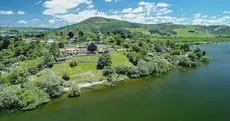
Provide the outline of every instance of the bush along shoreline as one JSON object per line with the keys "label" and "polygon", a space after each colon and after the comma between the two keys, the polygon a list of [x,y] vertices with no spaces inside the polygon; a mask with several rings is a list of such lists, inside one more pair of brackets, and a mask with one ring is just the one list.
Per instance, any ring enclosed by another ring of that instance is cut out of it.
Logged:
{"label": "bush along shoreline", "polygon": [[[133,65],[119,65],[115,67],[107,66],[104,68],[103,72],[103,76],[105,76],[109,82],[116,82],[116,79],[119,77],[127,78],[139,78],[149,76],[156,76],[169,73],[172,70],[191,67],[194,68],[198,66],[199,64],[203,63],[207,63],[209,62],[209,58],[207,55],[206,51],[202,51],[200,48],[190,49],[190,46],[187,44],[177,45],[169,43],[167,44],[163,43],[159,43],[153,44],[149,46],[148,45],[144,43],[145,44],[141,44],[140,48],[138,51],[135,46],[128,51],[131,51],[127,53],[127,58],[128,56],[129,61],[133,63]],[[148,48],[148,53],[144,52],[143,53],[143,48]]]}
{"label": "bush along shoreline", "polygon": [[[6,78],[7,82],[1,81],[0,88],[0,109],[21,110],[21,111],[34,109],[40,106],[49,102],[50,100],[55,99],[60,97],[66,92],[68,93],[68,97],[77,97],[81,95],[81,88],[85,88],[97,85],[102,85],[113,86],[117,82],[127,80],[131,78],[139,78],[149,76],[156,76],[169,73],[171,70],[186,67],[197,67],[201,63],[208,63],[209,59],[206,52],[198,48],[193,49],[192,50],[188,44],[177,44],[168,42],[143,41],[141,40],[133,42],[132,41],[120,43],[119,42],[119,46],[126,48],[126,52],[124,53],[132,64],[128,65],[127,64],[119,65],[113,65],[111,57],[108,51],[103,52],[99,58],[96,67],[103,74],[99,77],[91,75],[85,76],[81,83],[72,82],[69,80],[70,78],[68,73],[64,73],[61,77],[57,76],[52,70],[55,58],[59,57],[61,56],[57,45],[54,44],[49,46],[43,44],[38,42],[34,42],[29,44],[23,43],[20,41],[16,40],[11,46],[21,45],[25,45],[24,49],[17,46],[19,48],[23,50],[25,49],[24,54],[28,55],[30,66],[19,67],[14,69],[10,72]],[[28,77],[30,77],[36,74],[44,68],[48,69],[53,75],[41,80],[32,80]],[[72,60],[68,65],[72,68],[78,66],[78,62]],[[44,48],[41,52],[35,51],[29,49],[40,48]],[[16,53],[17,50],[11,51],[19,56],[21,55]],[[23,60],[26,60],[25,56]],[[34,48],[29,48],[31,46]]]}

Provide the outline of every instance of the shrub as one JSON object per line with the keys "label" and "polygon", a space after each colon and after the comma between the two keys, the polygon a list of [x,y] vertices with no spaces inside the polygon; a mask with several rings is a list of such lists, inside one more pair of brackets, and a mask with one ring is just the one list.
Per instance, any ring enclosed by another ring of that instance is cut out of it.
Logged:
{"label": "shrub", "polygon": [[158,59],[154,61],[155,63],[153,68],[156,69],[152,72],[155,74],[165,74],[169,72],[171,68],[170,64],[167,60],[163,59]]}
{"label": "shrub", "polygon": [[49,102],[50,99],[49,98],[48,94],[46,94],[43,90],[36,88],[32,88],[30,89],[24,89],[23,93],[20,94],[19,99],[19,103],[18,101],[20,109],[21,110],[30,110],[35,108],[45,103]]}
{"label": "shrub", "polygon": [[195,53],[189,53],[188,56],[189,59],[193,61],[195,61],[199,58],[198,57]]}
{"label": "shrub", "polygon": [[23,83],[27,81],[28,81],[28,77],[29,75],[28,71],[24,68],[17,68],[15,69],[9,73],[9,79],[11,83],[12,84],[16,85],[17,84]]}
{"label": "shrub", "polygon": [[128,72],[128,76],[131,78],[136,78],[140,77],[139,71],[138,68],[134,66],[134,67],[131,68]]}
{"label": "shrub", "polygon": [[0,85],[0,109],[13,109],[18,107],[19,95],[21,94],[22,90],[20,86],[16,86],[14,85],[12,86],[8,86]]}
{"label": "shrub", "polygon": [[61,79],[57,77],[51,77],[47,78],[43,83],[42,81],[41,88],[47,93],[48,93],[51,98],[55,98],[60,97],[63,93],[63,88],[62,83],[63,83],[62,79]]}
{"label": "shrub", "polygon": [[182,54],[181,50],[177,49],[178,50],[173,50],[171,51],[171,55],[181,55]]}
{"label": "shrub", "polygon": [[208,63],[210,60],[208,56],[202,56],[201,58],[201,62]]}
{"label": "shrub", "polygon": [[141,60],[138,61],[137,67],[139,71],[140,76],[142,77],[150,75],[148,67],[148,64],[145,62],[147,61],[145,61],[141,59]]}
{"label": "shrub", "polygon": [[116,73],[122,75],[128,75],[128,71],[132,68],[131,67],[126,65],[119,65],[115,67]]}
{"label": "shrub", "polygon": [[111,67],[106,67],[108,68],[105,68],[103,72],[103,76],[108,76],[112,74],[115,74],[115,69]]}
{"label": "shrub", "polygon": [[190,47],[189,44],[184,44],[181,46],[181,50],[182,48],[185,52],[189,52],[190,51]]}
{"label": "shrub", "polygon": [[72,60],[69,64],[71,68],[78,66],[78,62],[74,60]]}
{"label": "shrub", "polygon": [[81,95],[81,91],[79,86],[77,84],[73,84],[71,87],[71,91],[69,92],[68,97],[72,98],[73,97],[77,97]]}
{"label": "shrub", "polygon": [[184,56],[183,56],[179,58],[179,65],[185,67],[190,67],[192,63],[192,61],[188,58]]}
{"label": "shrub", "polygon": [[66,82],[67,81],[71,78],[70,77],[68,73],[64,73],[62,76],[62,80],[63,78]]}

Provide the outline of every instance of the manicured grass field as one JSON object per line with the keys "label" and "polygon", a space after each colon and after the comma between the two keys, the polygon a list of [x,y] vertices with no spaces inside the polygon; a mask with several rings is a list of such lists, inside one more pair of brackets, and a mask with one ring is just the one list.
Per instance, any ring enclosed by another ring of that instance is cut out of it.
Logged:
{"label": "manicured grass field", "polygon": [[[58,76],[62,76],[62,74],[67,73],[70,75],[72,81],[73,80],[80,79],[83,74],[87,73],[91,73],[97,76],[100,76],[102,74],[102,70],[97,70],[96,67],[98,59],[100,55],[90,55],[88,56],[83,56],[73,57],[72,59],[80,62],[77,67],[72,68],[70,67],[68,62],[59,64],[55,64],[52,69],[53,70],[55,71]],[[129,61],[125,54],[121,52],[118,53],[116,52],[110,54],[112,59],[112,66],[114,67],[121,64],[130,65],[132,65]],[[89,62],[89,61],[93,61],[94,62]]]}
{"label": "manicured grass field", "polygon": [[130,63],[127,57],[123,52],[118,52],[120,53],[111,53],[112,63],[112,65],[113,67],[119,65],[123,64],[126,65],[132,65],[132,63]]}

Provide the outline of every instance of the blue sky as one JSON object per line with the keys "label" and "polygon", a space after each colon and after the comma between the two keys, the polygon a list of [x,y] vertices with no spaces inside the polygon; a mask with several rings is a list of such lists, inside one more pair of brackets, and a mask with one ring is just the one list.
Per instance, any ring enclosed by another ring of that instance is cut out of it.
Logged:
{"label": "blue sky", "polygon": [[75,23],[82,21],[90,17],[98,16],[117,19],[130,21],[131,22],[144,23],[149,24],[171,22],[181,24],[190,24],[213,25],[230,25],[230,0],[1,0],[0,9],[0,26],[9,26],[32,27],[58,27]]}

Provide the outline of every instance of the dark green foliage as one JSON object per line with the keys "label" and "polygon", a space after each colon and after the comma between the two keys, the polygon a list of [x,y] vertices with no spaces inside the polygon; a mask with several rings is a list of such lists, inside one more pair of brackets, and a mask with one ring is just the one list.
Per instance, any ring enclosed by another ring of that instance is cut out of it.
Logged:
{"label": "dark green foliage", "polygon": [[200,48],[197,47],[194,51],[194,52],[200,60],[201,56],[202,58],[202,50],[201,52]]}
{"label": "dark green foliage", "polygon": [[183,44],[182,46],[181,44],[181,49],[182,49],[186,52],[190,51],[190,49],[189,44]]}
{"label": "dark green foliage", "polygon": [[19,94],[21,94],[22,90],[20,86],[14,86],[16,85],[10,86],[8,86],[0,85],[0,109],[13,109],[18,108]]}
{"label": "dark green foliage", "polygon": [[74,33],[73,32],[69,32],[68,35],[70,39],[74,37]]}
{"label": "dark green foliage", "polygon": [[138,73],[140,73],[138,68],[135,66],[131,68],[128,72],[128,77],[133,78],[139,78],[140,76],[140,74]]}
{"label": "dark green foliage", "polygon": [[30,110],[35,108],[45,103],[49,102],[49,100],[50,100],[48,95],[42,90],[35,87],[33,88],[27,89],[23,89],[23,92],[19,95],[19,99],[18,103],[20,108],[20,110]]}
{"label": "dark green foliage", "polygon": [[46,55],[43,57],[44,63],[45,66],[50,68],[54,66],[53,65],[55,62],[53,57],[49,55]]}
{"label": "dark green foliage", "polygon": [[109,76],[113,74],[115,74],[115,69],[111,67],[108,67],[104,69],[103,72],[103,76]]}
{"label": "dark green foliage", "polygon": [[208,56],[202,56],[201,58],[201,62],[208,63],[210,60]]}
{"label": "dark green foliage", "polygon": [[60,97],[63,93],[63,85],[62,87],[63,80],[57,77],[49,77],[41,84],[41,88],[52,98],[56,98]]}
{"label": "dark green foliage", "polygon": [[124,65],[119,65],[115,67],[115,72],[120,75],[128,75],[128,73],[131,68],[130,66]]}
{"label": "dark green foliage", "polygon": [[142,55],[139,53],[134,52],[130,52],[130,54],[129,52],[127,56],[129,60],[129,61],[135,65],[137,65],[138,60],[142,58]]}
{"label": "dark green foliage", "polygon": [[107,67],[110,67],[112,63],[111,58],[108,52],[104,52],[99,58],[99,59],[97,63],[97,69],[103,69]]}
{"label": "dark green foliage", "polygon": [[84,36],[84,32],[83,31],[79,31],[78,33],[79,37],[83,37]]}
{"label": "dark green foliage", "polygon": [[70,77],[68,73],[64,73],[62,76],[62,80],[63,78],[66,82],[67,81],[71,78]]}
{"label": "dark green foliage", "polygon": [[153,74],[157,74],[157,75],[161,74],[165,74],[169,72],[171,70],[171,66],[167,60],[163,59],[157,59],[159,60],[155,60],[155,62],[154,67],[155,67],[153,71]]}
{"label": "dark green foliage", "polygon": [[182,54],[181,50],[177,49],[178,50],[173,50],[171,51],[171,55],[181,55]]}
{"label": "dark green foliage", "polygon": [[88,51],[92,51],[93,52],[97,50],[98,48],[96,44],[94,43],[96,42],[91,42],[88,46],[88,48],[87,46]]}
{"label": "dark green foliage", "polygon": [[69,92],[68,97],[72,98],[73,97],[77,97],[81,95],[81,91],[80,86],[79,88],[77,84],[73,84],[71,87],[71,91]]}
{"label": "dark green foliage", "polygon": [[149,68],[149,67],[146,61],[142,60],[139,60],[137,66],[137,67],[139,71],[139,73],[141,77],[149,76],[150,75]]}
{"label": "dark green foliage", "polygon": [[206,51],[202,51],[202,55],[205,56],[207,55]]}
{"label": "dark green foliage", "polygon": [[10,72],[8,77],[11,83],[12,84],[16,85],[17,84],[23,83],[28,81],[28,78],[27,78],[29,75],[28,71],[26,70],[28,69],[22,68],[17,68],[15,69]]}
{"label": "dark green foliage", "polygon": [[196,61],[198,58],[196,54],[194,53],[189,53],[188,56],[189,59],[193,61]]}
{"label": "dark green foliage", "polygon": [[197,63],[192,61],[188,58],[183,56],[184,57],[180,57],[179,61],[179,65],[183,67],[196,67],[197,65]]}
{"label": "dark green foliage", "polygon": [[50,54],[54,57],[52,58],[56,58],[60,57],[60,53],[59,48],[57,43],[52,43],[50,46],[49,50]]}
{"label": "dark green foliage", "polygon": [[73,68],[77,66],[78,66],[78,62],[74,60],[72,60],[69,64],[71,68]]}

